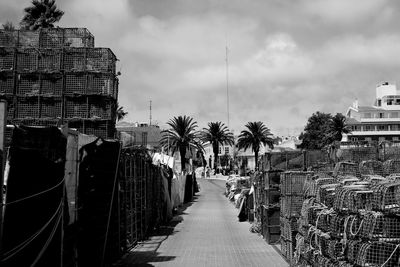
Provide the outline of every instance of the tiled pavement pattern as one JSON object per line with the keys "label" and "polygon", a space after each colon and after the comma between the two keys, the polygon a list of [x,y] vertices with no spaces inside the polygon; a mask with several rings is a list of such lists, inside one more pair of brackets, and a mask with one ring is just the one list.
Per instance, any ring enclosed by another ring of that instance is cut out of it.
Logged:
{"label": "tiled pavement pattern", "polygon": [[288,265],[273,246],[268,245],[260,236],[249,231],[250,226],[249,222],[238,222],[237,211],[224,195],[225,185],[225,180],[197,179],[200,183],[200,192],[196,194],[194,202],[183,209],[174,219],[171,226],[162,228],[159,233],[137,247],[125,258],[123,266],[202,266],[206,267],[215,266],[268,266],[279,267]]}

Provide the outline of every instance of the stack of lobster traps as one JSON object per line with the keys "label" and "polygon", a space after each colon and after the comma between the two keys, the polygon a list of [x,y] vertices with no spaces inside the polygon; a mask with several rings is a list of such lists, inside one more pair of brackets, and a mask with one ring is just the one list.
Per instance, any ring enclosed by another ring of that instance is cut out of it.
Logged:
{"label": "stack of lobster traps", "polygon": [[312,172],[294,171],[287,171],[282,173],[281,172],[280,187],[280,192],[281,196],[280,201],[280,208],[281,248],[281,252],[288,262],[292,262],[293,253],[296,243],[295,237],[298,231],[298,226],[297,221],[300,216],[304,198],[303,193],[303,187],[306,180],[313,174]]}
{"label": "stack of lobster traps", "polygon": [[295,237],[296,244],[292,260],[292,266],[333,266],[338,267],[357,266],[361,267],[372,266],[380,266],[391,267],[400,266],[400,176],[397,169],[400,164],[396,159],[384,163],[374,160],[368,160],[357,164],[346,162],[338,162],[332,176],[326,175],[322,177],[318,175],[309,176],[304,185],[303,194],[305,199],[302,205],[300,217],[298,221],[298,232]]}
{"label": "stack of lobster traps", "polygon": [[76,128],[80,133],[91,134],[105,138],[114,138],[118,91],[118,82],[116,70],[116,64],[117,58],[109,48],[94,47],[94,36],[85,28],[50,28],[35,31],[21,30],[0,30],[0,98],[8,102],[7,123],[12,125],[47,126],[59,126],[66,123],[71,128]]}

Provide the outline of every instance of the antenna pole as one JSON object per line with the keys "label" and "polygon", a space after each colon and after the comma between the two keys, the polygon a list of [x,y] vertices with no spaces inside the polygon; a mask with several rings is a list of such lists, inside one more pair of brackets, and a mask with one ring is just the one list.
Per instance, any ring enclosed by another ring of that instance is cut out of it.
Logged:
{"label": "antenna pole", "polygon": [[227,119],[228,129],[230,125],[229,103],[229,80],[228,63],[229,65],[228,58],[228,54],[229,50],[227,44],[226,45],[226,84],[227,102]]}
{"label": "antenna pole", "polygon": [[152,119],[152,102],[150,99],[150,125],[151,127]]}

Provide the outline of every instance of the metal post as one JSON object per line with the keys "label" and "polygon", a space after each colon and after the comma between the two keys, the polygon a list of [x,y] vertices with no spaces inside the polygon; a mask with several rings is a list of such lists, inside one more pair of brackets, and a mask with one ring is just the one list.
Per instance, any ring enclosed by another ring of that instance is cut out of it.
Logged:
{"label": "metal post", "polygon": [[4,167],[6,160],[6,156],[4,143],[5,139],[6,122],[7,114],[7,102],[4,100],[0,100],[0,152],[1,160],[0,165],[1,163],[0,174],[0,208],[1,206],[0,215],[0,260],[1,262],[2,255],[3,231],[3,227],[5,207],[5,199],[3,194],[4,186]]}

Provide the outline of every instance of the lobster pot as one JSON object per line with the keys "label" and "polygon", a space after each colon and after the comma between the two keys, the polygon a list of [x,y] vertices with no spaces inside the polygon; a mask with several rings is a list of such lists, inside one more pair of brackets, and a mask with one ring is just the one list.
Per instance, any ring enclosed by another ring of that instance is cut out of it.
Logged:
{"label": "lobster pot", "polygon": [[32,48],[29,48],[25,49],[19,49],[17,53],[17,55],[16,70],[20,72],[32,72],[37,70],[38,68],[38,54],[36,49]]}
{"label": "lobster pot", "polygon": [[399,174],[400,172],[400,159],[389,159],[391,160],[386,160],[383,164],[384,171],[386,175],[395,174]]}
{"label": "lobster pot", "polygon": [[373,187],[373,206],[375,210],[381,211],[385,213],[398,213],[400,210],[400,182],[395,182],[393,183],[389,183],[379,184]]}
{"label": "lobster pot", "polygon": [[38,118],[39,116],[39,97],[37,96],[35,97],[18,97],[17,100],[17,106],[16,113],[15,117],[18,119],[31,118],[31,119]]}
{"label": "lobster pot", "polygon": [[359,166],[359,170],[361,175],[379,175],[384,176],[385,174],[382,162],[375,160],[366,160],[368,161],[364,161],[360,162]]}
{"label": "lobster pot", "polygon": [[46,72],[50,72],[59,71],[61,70],[62,50],[60,49],[42,49],[39,51],[35,51],[39,53],[38,56],[38,64],[37,68],[39,71]]}
{"label": "lobster pot", "polygon": [[86,94],[87,80],[87,76],[82,73],[67,73],[65,76],[65,92],[63,92],[67,95],[82,95]]}
{"label": "lobster pot", "polygon": [[64,114],[65,118],[70,119],[75,119],[73,118],[79,119],[83,119],[88,118],[88,107],[87,98],[85,97],[67,97],[65,100],[65,112]]}
{"label": "lobster pot", "polygon": [[361,236],[372,240],[389,241],[387,242],[394,241],[400,242],[400,218],[396,216],[391,217],[387,216],[380,212],[372,212],[372,211],[365,214],[363,218],[362,232]]}
{"label": "lobster pot", "polygon": [[305,197],[316,197],[317,195],[318,190],[324,185],[331,184],[335,184],[337,180],[332,177],[325,177],[323,178],[319,176],[321,175],[315,175],[313,176],[308,176],[308,177],[305,182],[303,188],[303,193]]}
{"label": "lobster pot", "polygon": [[87,94],[92,95],[99,95],[108,96],[113,98],[117,98],[117,79],[116,79],[114,74],[102,73],[93,73],[88,76],[88,83]]}
{"label": "lobster pot", "polygon": [[333,173],[334,178],[335,177],[340,176],[348,176],[346,175],[355,176],[359,176],[359,171],[358,166],[356,163],[350,162],[340,162],[336,163]]}
{"label": "lobster pot", "polygon": [[350,264],[355,264],[355,262],[359,253],[361,247],[363,243],[361,240],[349,240],[346,253],[346,258]]}
{"label": "lobster pot", "polygon": [[293,242],[295,241],[295,236],[297,233],[298,227],[296,218],[292,218],[290,219],[283,217],[280,218],[280,223],[281,231],[280,229],[281,235],[281,237],[285,238],[285,239],[290,241]]}
{"label": "lobster pot", "polygon": [[70,121],[68,122],[69,128],[74,128],[78,131],[84,134],[93,135],[103,138],[107,139],[110,138],[114,138],[115,132],[115,124],[113,121],[105,120],[78,120],[74,121]]}
{"label": "lobster pot", "polygon": [[356,264],[363,267],[370,266],[376,266],[395,267],[399,266],[400,255],[400,251],[398,245],[389,243],[381,242],[369,242],[361,245],[358,255],[357,254]]}
{"label": "lobster pot", "polygon": [[269,170],[269,171],[265,171],[263,177],[263,185],[265,188],[266,189],[270,189],[272,188],[279,189],[280,182],[282,170]]}
{"label": "lobster pot", "polygon": [[12,30],[12,31],[2,29],[1,31],[0,29],[0,47],[14,47],[17,45],[18,39],[18,35],[19,31]]}
{"label": "lobster pot", "polygon": [[301,216],[300,215],[303,203],[303,196],[293,195],[287,195],[285,196],[281,196],[281,216],[286,218],[290,218],[295,217],[297,218]]}
{"label": "lobster pot", "polygon": [[296,243],[289,240],[285,240],[287,239],[281,237],[280,241],[281,245],[281,252],[283,256],[289,263],[290,265],[293,261],[293,259],[295,248]]}
{"label": "lobster pot", "polygon": [[336,191],[336,190],[339,185],[340,184],[326,184],[317,188],[316,199],[318,202],[323,204],[329,207],[332,207],[335,199]]}
{"label": "lobster pot", "polygon": [[0,69],[0,94],[4,95],[12,95],[14,92],[14,76],[12,72],[10,71],[11,72],[1,71]]}
{"label": "lobster pot", "polygon": [[0,71],[11,70],[15,69],[14,68],[14,63],[15,49],[10,48],[0,47]]}
{"label": "lobster pot", "polygon": [[93,49],[88,49],[87,54],[86,70],[91,71],[101,72],[105,72],[115,74],[115,68],[116,58],[115,56],[110,49],[106,48],[91,48]]}
{"label": "lobster pot", "polygon": [[281,197],[279,191],[272,189],[270,190],[263,190],[263,204],[268,207],[279,207]]}
{"label": "lobster pot", "polygon": [[111,99],[102,97],[88,97],[89,118],[110,120],[114,117],[112,111],[113,113],[113,108],[115,105],[115,101]]}
{"label": "lobster pot", "polygon": [[86,54],[87,50],[84,48],[69,48],[64,50],[63,59],[63,66],[64,71],[70,72],[74,72],[85,71],[86,69],[86,59],[87,55]]}
{"label": "lobster pot", "polygon": [[60,96],[62,95],[63,87],[63,76],[60,74],[42,74],[41,77],[41,88],[40,92],[42,95],[53,96]]}
{"label": "lobster pot", "polygon": [[292,194],[303,195],[303,187],[305,182],[307,178],[308,177],[314,173],[310,172],[290,171],[289,171],[290,172],[285,172],[281,173],[281,182],[280,186],[282,195],[287,195]]}

